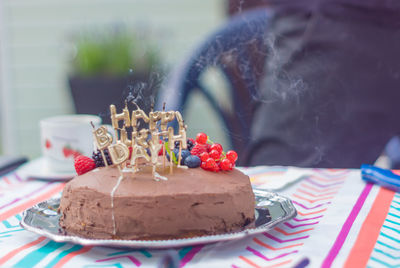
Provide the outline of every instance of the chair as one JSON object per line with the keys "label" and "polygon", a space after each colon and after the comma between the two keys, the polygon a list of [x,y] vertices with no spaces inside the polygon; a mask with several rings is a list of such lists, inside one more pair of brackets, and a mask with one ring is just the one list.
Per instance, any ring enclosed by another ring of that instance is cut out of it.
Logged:
{"label": "chair", "polygon": [[[156,107],[160,110],[163,102],[167,102],[168,109],[179,110],[184,114],[186,103],[190,94],[196,91],[201,92],[224,123],[229,133],[230,141],[234,149],[240,154],[248,143],[254,108],[258,95],[258,89],[259,81],[263,73],[265,60],[267,53],[267,46],[265,40],[265,36],[270,15],[267,9],[255,9],[236,16],[227,22],[223,27],[212,34],[194,51],[189,59],[175,71],[166,86],[161,90]],[[210,67],[217,68],[222,72],[228,83],[231,97],[232,109],[227,109],[220,106],[218,102],[201,80],[203,75]]]}

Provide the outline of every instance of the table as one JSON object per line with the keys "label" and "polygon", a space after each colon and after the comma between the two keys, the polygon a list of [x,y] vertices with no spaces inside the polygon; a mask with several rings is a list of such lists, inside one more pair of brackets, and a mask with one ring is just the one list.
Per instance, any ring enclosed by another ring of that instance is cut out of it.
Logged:
{"label": "table", "polygon": [[[278,225],[270,232],[235,241],[181,248],[174,250],[151,250],[147,249],[137,250],[83,246],[66,243],[57,243],[24,230],[19,225],[22,211],[39,202],[61,193],[64,183],[29,180],[21,178],[15,173],[10,173],[0,179],[0,267],[155,267],[166,254],[173,252],[180,260],[180,267],[294,267],[305,267],[309,262],[308,267],[365,267],[366,265],[374,267],[384,267],[400,265],[400,195],[375,185],[366,184],[360,179],[360,170],[328,169],[295,169],[308,172],[309,176],[279,193],[291,198],[298,211],[298,215],[294,219]],[[289,168],[279,167],[258,167],[246,169],[254,185],[260,185],[278,174],[285,174]]]}

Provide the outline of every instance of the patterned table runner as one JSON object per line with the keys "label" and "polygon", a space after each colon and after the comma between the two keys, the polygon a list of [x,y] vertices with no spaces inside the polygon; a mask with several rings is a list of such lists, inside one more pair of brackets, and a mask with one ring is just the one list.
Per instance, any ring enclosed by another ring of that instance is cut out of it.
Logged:
{"label": "patterned table runner", "polygon": [[[298,211],[298,217],[277,226],[270,232],[235,241],[181,248],[172,250],[137,250],[82,246],[68,243],[58,243],[24,230],[19,226],[22,211],[57,194],[62,190],[65,183],[24,180],[14,173],[0,178],[0,267],[155,267],[167,253],[180,259],[180,267],[261,267],[329,267],[392,267],[400,264],[400,198],[398,194],[371,184],[366,184],[361,180],[359,170],[312,169],[289,169],[290,173],[298,172],[300,176],[308,174],[306,178],[299,181],[279,193],[291,198]],[[244,169],[250,176],[253,184],[258,187],[263,186],[263,182],[268,183],[279,174],[286,175],[289,168],[275,167],[257,167]]]}

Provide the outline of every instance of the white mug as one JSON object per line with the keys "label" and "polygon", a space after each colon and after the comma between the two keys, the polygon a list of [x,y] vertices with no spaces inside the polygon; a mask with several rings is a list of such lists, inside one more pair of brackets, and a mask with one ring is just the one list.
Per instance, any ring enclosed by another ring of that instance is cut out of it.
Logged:
{"label": "white mug", "polygon": [[55,172],[74,172],[74,158],[79,155],[84,155],[91,157],[94,148],[93,143],[92,130],[91,121],[96,128],[101,124],[101,118],[94,115],[63,115],[46,118],[40,121],[41,139],[41,143],[42,153],[45,159],[46,163],[48,169]]}

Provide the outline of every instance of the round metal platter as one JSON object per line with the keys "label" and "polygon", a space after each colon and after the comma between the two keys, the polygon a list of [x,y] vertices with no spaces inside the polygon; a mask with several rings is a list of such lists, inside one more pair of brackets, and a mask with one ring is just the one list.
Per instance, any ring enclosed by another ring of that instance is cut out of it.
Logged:
{"label": "round metal platter", "polygon": [[89,239],[67,234],[60,228],[59,223],[60,214],[57,212],[60,202],[60,198],[49,199],[34,206],[24,211],[20,224],[27,230],[49,238],[57,242],[70,242],[83,245],[138,248],[169,248],[233,240],[239,239],[249,235],[257,234],[271,230],[275,225],[288,220],[296,216],[297,212],[291,201],[287,198],[271,192],[258,190],[253,189],[256,198],[255,215],[255,222],[244,227],[242,231],[235,232],[216,235],[211,235],[180,239],[158,240],[119,240]]}

